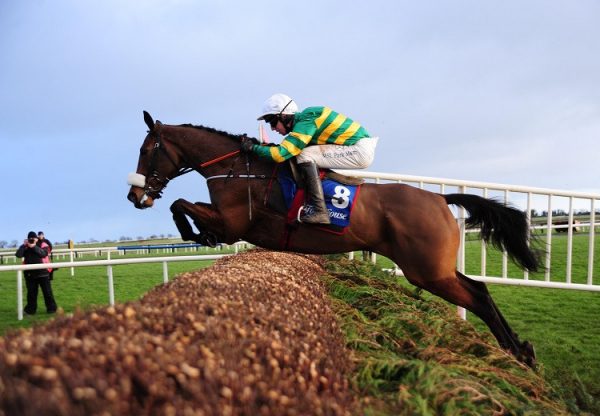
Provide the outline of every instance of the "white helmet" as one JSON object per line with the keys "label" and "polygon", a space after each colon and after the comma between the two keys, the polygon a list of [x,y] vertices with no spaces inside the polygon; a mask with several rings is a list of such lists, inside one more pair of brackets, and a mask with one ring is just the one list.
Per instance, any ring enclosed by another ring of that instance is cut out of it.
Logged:
{"label": "white helmet", "polygon": [[272,115],[288,114],[286,115],[294,114],[298,112],[298,107],[295,101],[288,96],[282,93],[278,93],[273,95],[263,103],[262,115],[256,119],[261,120],[267,115],[274,114]]}

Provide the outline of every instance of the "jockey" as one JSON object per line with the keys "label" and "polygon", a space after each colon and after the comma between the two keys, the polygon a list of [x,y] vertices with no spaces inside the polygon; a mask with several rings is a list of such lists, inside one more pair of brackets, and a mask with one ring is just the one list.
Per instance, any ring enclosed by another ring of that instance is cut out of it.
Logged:
{"label": "jockey", "polygon": [[267,122],[273,131],[286,136],[279,145],[262,146],[249,139],[242,140],[242,151],[254,153],[279,163],[295,156],[303,178],[307,204],[313,206],[313,210],[304,210],[300,218],[300,222],[319,224],[330,224],[329,214],[326,208],[318,168],[337,169],[359,169],[366,168],[372,163],[378,138],[369,136],[368,132],[358,123],[326,106],[309,107],[300,112],[295,101],[286,95],[278,93],[272,96],[264,103],[262,113],[258,119]]}

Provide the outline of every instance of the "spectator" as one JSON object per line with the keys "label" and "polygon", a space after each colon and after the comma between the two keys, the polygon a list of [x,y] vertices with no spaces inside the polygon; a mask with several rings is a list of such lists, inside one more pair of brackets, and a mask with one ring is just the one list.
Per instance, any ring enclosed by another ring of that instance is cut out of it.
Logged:
{"label": "spectator", "polygon": [[[38,231],[38,235],[37,233],[38,239],[37,244],[38,246],[43,248],[42,245],[45,244],[49,247],[47,247],[48,254],[47,261],[43,261],[49,263],[52,261],[53,257],[52,253],[53,247],[52,242],[51,244],[50,240],[46,239],[43,231]],[[53,280],[53,277],[54,269],[49,269],[50,277],[49,275],[49,280]]]}
{"label": "spectator", "polygon": [[[25,277],[27,289],[27,304],[24,309],[24,313],[28,315],[36,314],[37,308],[38,286],[41,287],[47,312],[52,313],[56,313],[57,307],[52,291],[50,280],[50,274],[48,269],[39,269],[35,270],[29,270],[25,271]],[[18,249],[16,253],[16,257],[24,259],[23,264],[43,264],[48,256],[48,245],[44,242],[41,247],[37,245],[38,239],[36,233],[31,231],[25,241]]]}

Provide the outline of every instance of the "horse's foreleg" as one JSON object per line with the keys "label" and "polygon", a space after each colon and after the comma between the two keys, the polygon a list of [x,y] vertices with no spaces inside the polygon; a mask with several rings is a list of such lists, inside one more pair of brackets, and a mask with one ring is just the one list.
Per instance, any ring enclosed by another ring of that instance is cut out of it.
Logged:
{"label": "horse's foreleg", "polygon": [[[204,245],[215,246],[218,240],[223,240],[223,221],[219,212],[213,209],[210,204],[200,202],[192,203],[182,199],[178,199],[172,204],[170,208],[173,215],[173,219],[180,233],[183,240],[196,242]],[[195,233],[187,217],[192,219],[199,232]]]}

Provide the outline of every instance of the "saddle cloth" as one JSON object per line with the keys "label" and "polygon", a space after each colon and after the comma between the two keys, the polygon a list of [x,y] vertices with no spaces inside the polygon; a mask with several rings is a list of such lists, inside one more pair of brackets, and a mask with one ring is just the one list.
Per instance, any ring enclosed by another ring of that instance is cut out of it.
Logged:
{"label": "saddle cloth", "polygon": [[[324,172],[321,172],[322,183],[326,206],[329,212],[332,228],[339,230],[348,226],[350,222],[350,218],[353,207],[360,190],[360,185],[350,185],[327,178],[323,179]],[[287,217],[289,223],[295,222],[298,216],[298,212],[304,203],[304,190],[298,189],[296,183],[288,172],[281,170],[278,175],[278,179],[287,210],[288,210]],[[328,227],[324,225],[321,227]]]}

